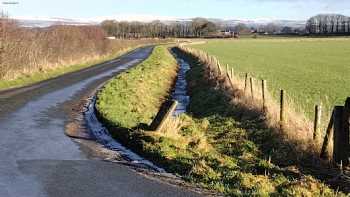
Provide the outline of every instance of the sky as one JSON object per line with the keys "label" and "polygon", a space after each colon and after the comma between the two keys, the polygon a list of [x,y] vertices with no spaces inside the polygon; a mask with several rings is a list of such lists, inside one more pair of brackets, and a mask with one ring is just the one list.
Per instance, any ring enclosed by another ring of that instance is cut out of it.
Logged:
{"label": "sky", "polygon": [[[24,18],[48,18],[53,17],[79,19],[99,20],[108,19],[124,19],[128,18],[135,19],[163,19],[186,18],[199,17],[229,19],[278,19],[305,20],[314,15],[321,13],[337,13],[350,16],[350,0],[10,0],[19,2],[19,5],[1,5],[1,9],[8,13],[11,17]],[[1,3],[8,0],[0,0]]]}

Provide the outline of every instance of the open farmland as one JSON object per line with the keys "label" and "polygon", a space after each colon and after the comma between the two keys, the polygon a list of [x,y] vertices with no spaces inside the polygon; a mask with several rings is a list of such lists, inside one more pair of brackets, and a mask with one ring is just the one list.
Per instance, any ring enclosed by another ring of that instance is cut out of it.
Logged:
{"label": "open farmland", "polygon": [[243,77],[244,73],[248,72],[257,79],[266,79],[270,90],[276,97],[279,90],[282,89],[286,90],[290,98],[293,102],[297,110],[305,112],[310,119],[314,109],[314,105],[321,102],[326,108],[328,114],[332,105],[343,104],[347,96],[350,96],[350,39],[344,38],[329,39],[285,38],[275,39],[262,39],[218,40],[210,41],[205,44],[191,46],[192,47],[206,51],[211,55],[217,56],[220,62],[234,67],[235,73],[239,73]]}

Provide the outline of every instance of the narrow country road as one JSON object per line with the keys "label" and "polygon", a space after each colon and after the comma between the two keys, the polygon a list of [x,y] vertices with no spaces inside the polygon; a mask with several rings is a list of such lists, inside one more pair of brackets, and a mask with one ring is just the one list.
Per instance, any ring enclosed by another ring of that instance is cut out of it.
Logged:
{"label": "narrow country road", "polygon": [[64,134],[77,104],[88,95],[93,94],[102,83],[121,72],[133,66],[148,57],[154,47],[144,47],[112,61],[69,74],[28,87],[0,92],[0,197],[7,197],[98,197],[129,196],[199,196],[198,194],[155,180],[142,176],[127,166],[103,161],[96,158],[92,159],[91,151]]}

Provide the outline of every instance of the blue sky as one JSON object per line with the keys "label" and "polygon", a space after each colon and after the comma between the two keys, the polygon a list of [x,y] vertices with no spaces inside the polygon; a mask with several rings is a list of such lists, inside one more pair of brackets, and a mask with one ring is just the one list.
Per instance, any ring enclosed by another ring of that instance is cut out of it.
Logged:
{"label": "blue sky", "polygon": [[9,5],[5,7],[1,5],[11,16],[18,17],[53,17],[76,18],[92,19],[99,18],[111,18],[122,15],[127,16],[137,15],[141,16],[149,16],[163,18],[185,18],[198,16],[203,17],[233,19],[293,19],[302,20],[319,13],[337,13],[350,15],[350,0],[17,0],[20,5]]}

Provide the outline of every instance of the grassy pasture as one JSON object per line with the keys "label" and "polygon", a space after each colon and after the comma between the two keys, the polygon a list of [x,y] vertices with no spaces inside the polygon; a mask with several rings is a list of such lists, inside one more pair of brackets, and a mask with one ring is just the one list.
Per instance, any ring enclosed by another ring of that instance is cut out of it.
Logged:
{"label": "grassy pasture", "polygon": [[265,39],[216,40],[210,41],[205,44],[191,46],[192,47],[206,51],[211,55],[217,56],[222,64],[228,64],[235,69],[235,73],[239,73],[243,77],[244,73],[248,72],[257,79],[267,79],[269,89],[275,97],[281,88],[287,91],[288,95],[295,105],[296,110],[304,112],[311,119],[315,104],[322,102],[326,109],[328,114],[332,105],[343,104],[347,96],[350,96],[350,38],[326,38],[322,39],[300,38],[285,38]]}

